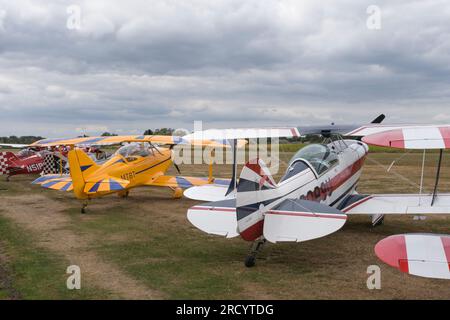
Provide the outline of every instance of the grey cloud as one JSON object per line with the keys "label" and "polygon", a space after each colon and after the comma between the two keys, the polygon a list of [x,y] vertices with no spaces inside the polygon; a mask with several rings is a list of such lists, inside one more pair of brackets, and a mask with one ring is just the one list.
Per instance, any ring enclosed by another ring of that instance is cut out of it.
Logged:
{"label": "grey cloud", "polygon": [[[377,4],[382,9],[382,28],[378,32],[366,29],[366,9],[373,1],[346,0],[338,2],[254,0],[202,1],[130,0],[126,2],[106,0],[60,1],[0,0],[0,135],[19,134],[74,135],[77,128],[87,127],[128,132],[163,126],[191,128],[193,120],[202,120],[214,126],[309,124],[336,122],[363,122],[381,112],[388,113],[390,121],[415,122],[448,121],[450,93],[450,3],[440,0],[421,2],[379,0]],[[79,5],[82,11],[82,30],[67,30],[67,7],[72,4]]]}

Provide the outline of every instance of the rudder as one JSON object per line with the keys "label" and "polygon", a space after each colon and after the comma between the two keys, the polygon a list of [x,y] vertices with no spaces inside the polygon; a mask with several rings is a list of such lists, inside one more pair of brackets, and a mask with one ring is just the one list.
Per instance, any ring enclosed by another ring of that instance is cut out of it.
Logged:
{"label": "rudder", "polygon": [[99,169],[99,166],[85,153],[80,149],[76,148],[73,150],[69,151],[68,156],[69,165],[70,169],[70,173],[73,183],[73,189],[76,196],[80,199],[84,199],[88,198],[87,194],[84,191],[85,184],[87,179],[91,174]]}
{"label": "rudder", "polygon": [[264,217],[264,213],[271,209],[271,203],[279,197],[279,192],[276,184],[269,170],[265,164],[261,159],[255,159],[247,163],[242,170],[237,187],[236,204],[236,214],[238,227],[238,231],[243,239],[249,241],[254,241],[263,235]]}

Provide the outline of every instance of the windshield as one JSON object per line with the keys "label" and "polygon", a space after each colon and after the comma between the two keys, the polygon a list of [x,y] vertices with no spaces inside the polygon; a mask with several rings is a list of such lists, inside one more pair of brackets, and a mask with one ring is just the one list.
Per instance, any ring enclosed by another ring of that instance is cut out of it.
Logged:
{"label": "windshield", "polygon": [[329,148],[328,146],[319,144],[313,144],[305,147],[298,151],[290,161],[289,166],[291,166],[296,160],[301,159],[308,161],[315,170],[320,175],[324,173],[328,170],[333,166],[338,163],[338,159],[336,153]]}
{"label": "windshield", "polygon": [[150,151],[150,147],[149,143],[132,143],[125,145],[120,148],[116,151],[116,154],[118,154],[126,158],[137,156],[145,157],[147,156],[151,153]]}

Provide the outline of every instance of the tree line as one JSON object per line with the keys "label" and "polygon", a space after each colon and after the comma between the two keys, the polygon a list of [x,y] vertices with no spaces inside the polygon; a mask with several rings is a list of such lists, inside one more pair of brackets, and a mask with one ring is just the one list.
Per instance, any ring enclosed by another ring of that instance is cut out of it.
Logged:
{"label": "tree line", "polygon": [[13,144],[30,144],[34,142],[45,138],[41,137],[42,136],[13,136],[5,137],[7,136],[3,137],[0,137],[0,143]]}

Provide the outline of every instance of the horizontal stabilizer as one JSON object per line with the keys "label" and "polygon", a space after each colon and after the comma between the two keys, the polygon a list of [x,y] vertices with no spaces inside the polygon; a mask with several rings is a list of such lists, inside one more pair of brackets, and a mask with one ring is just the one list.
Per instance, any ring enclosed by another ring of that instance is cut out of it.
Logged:
{"label": "horizontal stabilizer", "polygon": [[407,234],[403,235],[395,235],[384,239],[377,243],[375,250],[376,255],[384,262],[391,266],[396,268],[405,273],[422,277],[441,279],[450,279],[450,236],[446,235],[422,234]]}
{"label": "horizontal stabilizer", "polygon": [[56,190],[67,191],[72,191],[73,189],[73,184],[70,175],[65,174],[67,175],[51,174],[53,175],[44,175],[38,178],[31,183],[34,184],[40,185],[45,188]]}
{"label": "horizontal stabilizer", "polygon": [[188,220],[197,228],[207,233],[222,236],[229,238],[237,237],[239,234],[237,231],[237,224],[235,204],[235,200],[227,200],[223,201],[213,202],[198,205],[190,208],[187,213]]}
{"label": "horizontal stabilizer", "polygon": [[269,241],[273,243],[280,242],[300,242],[314,239],[322,237],[332,233],[338,230],[345,224],[347,217],[343,212],[323,204],[306,200],[295,200],[287,199],[278,206],[266,212],[264,226],[264,237]]}
{"label": "horizontal stabilizer", "polygon": [[101,179],[97,181],[86,181],[86,183],[84,187],[84,192],[89,194],[101,192],[109,192],[120,191],[125,189],[129,183],[129,181],[117,178],[112,178],[111,177],[107,178]]}
{"label": "horizontal stabilizer", "polygon": [[383,214],[408,214],[412,215],[423,214],[450,214],[450,194],[440,194],[436,196],[434,204],[431,206],[433,196],[431,195],[407,194],[392,194],[388,195],[349,195],[338,208],[347,214],[365,214],[370,215]]}
{"label": "horizontal stabilizer", "polygon": [[234,199],[236,196],[236,192],[233,192],[227,195],[228,185],[206,185],[202,186],[198,186],[192,187],[184,191],[184,196],[192,200],[207,201],[218,201],[230,199]]}

